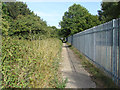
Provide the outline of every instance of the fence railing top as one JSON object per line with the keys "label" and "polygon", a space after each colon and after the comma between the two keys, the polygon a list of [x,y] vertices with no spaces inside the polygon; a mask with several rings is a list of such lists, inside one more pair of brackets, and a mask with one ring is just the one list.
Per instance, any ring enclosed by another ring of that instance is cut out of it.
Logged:
{"label": "fence railing top", "polygon": [[120,25],[120,18],[116,19],[114,19],[108,22],[101,24],[97,26],[95,26],[91,28],[85,30],[81,32],[79,32],[73,35],[74,36],[76,36],[84,34],[92,33],[101,31],[112,30],[113,29],[113,24],[116,24],[114,26],[117,27],[119,27]]}

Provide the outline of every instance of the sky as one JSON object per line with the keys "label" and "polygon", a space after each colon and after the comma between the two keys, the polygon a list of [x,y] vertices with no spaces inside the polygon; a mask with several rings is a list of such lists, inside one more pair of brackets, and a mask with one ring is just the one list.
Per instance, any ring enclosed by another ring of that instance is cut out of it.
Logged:
{"label": "sky", "polygon": [[[86,8],[91,14],[96,15],[97,15],[97,10],[100,10],[101,8],[100,4],[102,3],[100,1],[94,2],[71,2],[73,1],[69,2],[29,2],[31,1],[25,3],[27,4],[29,9],[33,11],[35,11],[33,12],[42,18],[40,19],[44,19],[42,20],[46,21],[49,26],[56,26],[57,28],[61,28],[59,27],[59,23],[62,19],[63,14],[64,16],[64,12],[68,11],[68,8],[74,4],[74,3],[79,4]],[[24,1],[26,0],[21,0]]]}

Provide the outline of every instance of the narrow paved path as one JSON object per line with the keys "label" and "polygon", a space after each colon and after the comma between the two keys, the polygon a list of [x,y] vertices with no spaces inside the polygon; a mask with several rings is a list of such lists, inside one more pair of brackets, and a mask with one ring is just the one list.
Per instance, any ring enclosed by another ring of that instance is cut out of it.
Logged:
{"label": "narrow paved path", "polygon": [[80,61],[78,57],[76,57],[72,51],[72,50],[69,49],[65,43],[63,43],[62,53],[62,57],[63,61],[61,63],[61,69],[62,75],[64,79],[67,78],[68,78],[68,84],[67,82],[66,88],[94,88],[96,87],[95,83],[91,80],[90,75],[82,66],[80,63]]}

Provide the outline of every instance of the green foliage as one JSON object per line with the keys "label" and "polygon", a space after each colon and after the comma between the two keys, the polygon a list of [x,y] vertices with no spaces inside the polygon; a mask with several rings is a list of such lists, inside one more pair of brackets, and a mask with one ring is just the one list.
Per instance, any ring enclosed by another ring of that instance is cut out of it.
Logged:
{"label": "green foliage", "polygon": [[[93,27],[94,26],[100,25],[98,24],[102,23],[99,21],[99,17],[96,15],[89,15],[85,17],[86,21],[86,25],[85,23],[86,27],[85,25],[86,29]],[[84,28],[84,30],[85,30],[85,29]]]}
{"label": "green foliage", "polygon": [[33,15],[28,15],[24,17],[23,15],[19,15],[12,23],[11,21],[11,27],[9,31],[10,36],[11,35],[16,35],[14,34],[21,35],[19,34],[23,35],[21,36],[26,35],[26,38],[30,35],[28,34],[32,35],[37,34],[41,34],[39,33],[43,34],[47,34],[48,30],[47,32],[47,27],[46,22],[40,20],[40,18]]}
{"label": "green foliage", "polygon": [[[58,83],[62,83],[60,79],[59,81],[58,69],[61,52],[62,42],[57,39],[54,38],[58,37],[58,29],[55,27],[48,27],[46,21],[43,21],[40,17],[36,15],[28,9],[26,4],[22,2],[7,2],[2,4],[2,25],[0,29],[2,28],[3,37],[2,38],[2,76],[3,74],[2,88],[51,88],[56,88]],[[57,79],[57,83],[52,82],[52,81],[56,81]]]}
{"label": "green foliage", "polygon": [[[27,4],[26,4],[22,2],[6,2],[5,5],[2,5],[7,7],[5,8],[7,9],[4,9],[4,12],[14,19],[19,15],[27,15],[31,14],[30,10],[27,8]],[[4,8],[4,7],[3,7],[3,8]]]}
{"label": "green foliage", "polygon": [[120,9],[119,11],[120,7],[120,1],[118,2],[102,2],[101,6],[101,10],[98,11],[99,17],[100,20],[104,22],[107,22],[113,19],[119,18],[120,16]]}
{"label": "green foliage", "polygon": [[29,88],[27,87],[34,88],[48,88],[52,87],[53,88],[57,87],[57,85],[56,83],[52,83],[50,82],[56,79],[58,82],[60,82],[58,73],[58,69],[62,44],[61,43],[58,39],[55,39],[37,40],[32,41],[15,39],[9,38],[11,37],[5,38],[3,36],[2,53],[2,76],[3,74],[2,88]]}
{"label": "green foliage", "polygon": [[[67,81],[68,83],[68,79],[67,77],[64,81],[63,79],[61,83],[57,83],[56,89],[57,88],[65,88],[66,86]],[[58,80],[57,82],[59,82]]]}
{"label": "green foliage", "polygon": [[7,20],[6,22],[6,20],[2,18],[2,26],[0,26],[0,29],[2,29],[2,34],[3,36],[7,36],[8,35],[9,25]]}
{"label": "green foliage", "polygon": [[76,4],[72,4],[74,5],[70,6],[68,11],[64,13],[63,19],[60,23],[61,27],[61,31],[60,34],[63,34],[64,37],[66,37],[70,35],[72,35],[78,32],[85,30],[89,28],[97,25],[101,23],[100,22],[98,16],[91,15],[88,11],[87,9],[82,6],[78,4],[78,5]]}
{"label": "green foliage", "polygon": [[49,33],[50,31],[49,35],[50,33],[50,37],[59,38],[60,34],[59,36],[59,29],[58,29],[54,26],[50,27],[49,28]]}
{"label": "green foliage", "polygon": [[58,36],[57,32],[57,28],[55,26],[54,28],[48,27],[46,21],[44,21],[38,16],[33,13],[35,12],[33,12],[28,9],[26,4],[22,2],[5,2],[7,3],[3,3],[2,6],[2,16],[4,21],[2,22],[6,24],[4,25],[7,25],[7,23],[5,23],[5,19],[9,24],[9,30],[8,28],[5,28],[3,32],[5,31],[5,29],[7,30],[8,34],[8,35],[13,37],[15,36],[19,36],[20,38],[29,39],[38,39],[42,37],[42,36],[49,37],[56,37]]}

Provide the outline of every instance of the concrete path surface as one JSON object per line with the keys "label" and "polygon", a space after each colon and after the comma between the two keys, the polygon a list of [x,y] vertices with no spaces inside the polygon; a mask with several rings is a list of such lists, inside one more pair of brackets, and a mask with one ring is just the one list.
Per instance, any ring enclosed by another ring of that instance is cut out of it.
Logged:
{"label": "concrete path surface", "polygon": [[72,50],[69,49],[65,43],[63,43],[62,54],[62,59],[63,59],[61,63],[61,69],[62,75],[64,79],[67,78],[68,78],[68,82],[66,86],[66,88],[94,88],[96,87],[95,83],[91,80],[90,75],[82,66],[78,57],[76,57],[72,51]]}

